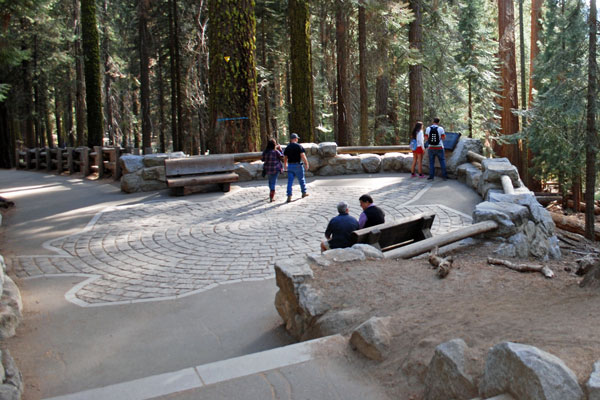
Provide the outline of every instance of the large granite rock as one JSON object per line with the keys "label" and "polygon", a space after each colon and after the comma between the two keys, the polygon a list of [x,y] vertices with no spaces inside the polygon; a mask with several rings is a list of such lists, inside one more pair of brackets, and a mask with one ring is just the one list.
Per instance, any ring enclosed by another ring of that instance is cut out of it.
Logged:
{"label": "large granite rock", "polygon": [[403,168],[403,163],[404,157],[402,153],[385,153],[381,158],[381,167],[382,171],[401,171]]}
{"label": "large granite rock", "polygon": [[162,182],[166,182],[166,179],[165,170],[164,166],[155,166],[153,167],[148,167],[141,170],[141,178],[144,180],[154,180]]}
{"label": "large granite rock", "polygon": [[483,154],[483,144],[480,139],[476,139],[461,137],[458,142],[455,148],[450,156],[446,161],[447,170],[452,173],[458,175],[457,171],[459,167],[463,164],[468,162],[467,155],[469,151],[479,154]]}
{"label": "large granite rock", "polygon": [[262,173],[263,165],[262,161],[255,161],[250,163],[244,162],[236,163],[234,172],[236,172],[239,176],[239,181],[248,181],[253,180],[259,177],[262,177]]}
{"label": "large granite rock", "polygon": [[359,156],[364,172],[369,173],[376,173],[380,171],[381,165],[381,159],[379,155],[373,154],[361,154]]}
{"label": "large granite rock", "polygon": [[305,150],[306,156],[318,156],[319,152],[319,145],[315,143],[301,143],[301,145]]}
{"label": "large granite rock", "polygon": [[333,142],[324,142],[319,144],[319,153],[321,157],[328,158],[333,157],[337,155],[337,143]]}
{"label": "large granite rock", "polygon": [[367,259],[382,259],[384,258],[384,254],[380,250],[373,246],[367,244],[357,243],[352,246],[351,249],[361,251]]}
{"label": "large granite rock", "polygon": [[318,318],[303,334],[301,338],[302,341],[338,334],[346,335],[347,334],[364,320],[365,314],[357,309],[351,309],[347,310],[330,310]]}
{"label": "large granite rock", "polygon": [[465,358],[465,353],[467,349],[466,343],[461,339],[453,339],[436,347],[434,355],[431,359],[425,381],[425,400],[471,399],[477,396],[478,391],[473,379],[466,371]]}
{"label": "large granite rock", "polygon": [[119,161],[121,164],[122,171],[124,175],[130,174],[135,172],[144,168],[143,156],[139,156],[127,154],[124,155],[119,158]]}
{"label": "large granite rock", "polygon": [[179,158],[183,158],[187,157],[185,153],[181,151],[177,152],[153,154],[143,155],[143,163],[145,168],[158,167],[164,167],[164,160],[169,159]]}
{"label": "large granite rock", "polygon": [[0,399],[5,400],[20,400],[24,387],[21,373],[17,367],[8,349],[2,350],[2,362],[5,372],[5,377],[2,384],[0,384]]}
{"label": "large granite rock", "polygon": [[577,381],[575,374],[558,358],[532,346],[508,342],[504,342],[495,346],[489,351],[486,361],[484,374],[480,386],[480,396],[489,397],[505,393],[512,393],[517,399],[540,400],[580,400],[584,398],[583,393]]}
{"label": "large granite rock", "polygon": [[487,158],[482,161],[482,178],[485,182],[494,183],[501,183],[501,177],[505,175],[509,176],[512,182],[513,187],[517,188],[521,186],[521,183],[517,168],[511,164],[507,158]]}
{"label": "large granite rock", "polygon": [[341,167],[342,174],[351,174],[362,173],[364,172],[361,161],[360,157],[353,156],[348,154],[342,154],[328,159],[328,165],[332,167]]}
{"label": "large granite rock", "polygon": [[365,261],[366,257],[365,254],[362,250],[355,248],[338,248],[334,249],[328,250],[322,253],[322,256],[328,260],[335,262]]}
{"label": "large granite rock", "polygon": [[383,360],[388,353],[391,340],[391,333],[389,327],[391,319],[388,317],[383,318],[377,317],[372,317],[366,321],[355,329],[351,336],[350,341],[351,345],[366,357],[375,360]]}
{"label": "large granite rock", "polygon": [[489,237],[498,236],[509,237],[519,232],[523,225],[527,223],[528,211],[526,207],[517,204],[498,202],[483,202],[476,205],[473,215],[473,223],[477,223],[482,221],[491,220],[497,222],[499,226],[497,230],[488,233],[485,235]]}
{"label": "large granite rock", "polygon": [[532,192],[529,193],[513,194],[495,193],[490,196],[490,201],[497,202],[501,202],[518,204],[527,207],[529,213],[528,218],[543,229],[545,234],[548,236],[552,236],[555,232],[555,225],[550,214],[537,200]]}
{"label": "large granite rock", "polygon": [[594,362],[593,370],[586,384],[586,389],[588,397],[588,400],[600,400],[600,361]]}
{"label": "large granite rock", "polygon": [[19,289],[12,279],[8,276],[5,276],[2,294],[0,298],[0,340],[6,339],[15,335],[16,329],[21,320],[23,307],[22,301]]}

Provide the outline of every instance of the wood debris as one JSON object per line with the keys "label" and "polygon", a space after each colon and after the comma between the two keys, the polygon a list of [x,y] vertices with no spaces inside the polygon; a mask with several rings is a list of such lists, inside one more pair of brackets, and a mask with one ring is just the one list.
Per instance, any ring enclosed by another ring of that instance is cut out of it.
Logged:
{"label": "wood debris", "polygon": [[495,258],[489,256],[487,259],[488,264],[495,265],[500,265],[519,272],[539,272],[547,278],[553,278],[555,275],[553,271],[549,267],[540,265],[515,264],[509,261]]}

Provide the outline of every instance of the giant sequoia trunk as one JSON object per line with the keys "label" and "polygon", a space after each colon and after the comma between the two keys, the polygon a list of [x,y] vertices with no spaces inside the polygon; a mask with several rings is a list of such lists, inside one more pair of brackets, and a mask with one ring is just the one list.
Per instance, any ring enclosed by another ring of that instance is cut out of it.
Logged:
{"label": "giant sequoia trunk", "polygon": [[253,152],[259,149],[260,134],[256,68],[255,67],[255,35],[256,25],[254,11],[254,0],[210,0],[209,5],[209,47],[210,57],[209,84],[211,92],[209,102],[210,128],[208,148],[212,153],[239,152]]}
{"label": "giant sequoia trunk", "polygon": [[592,241],[595,236],[594,198],[596,179],[596,158],[597,136],[595,117],[596,111],[597,79],[598,79],[597,70],[597,6],[595,1],[591,1],[589,21],[589,53],[588,76],[587,109],[586,134],[586,188],[585,199],[586,203],[585,224],[585,236]]}
{"label": "giant sequoia trunk", "polygon": [[[423,121],[423,88],[422,65],[418,64],[409,66],[409,130],[413,128],[417,121]],[[415,19],[411,22],[409,30],[409,44],[411,48],[422,51],[422,13],[421,0],[410,0],[410,7],[414,14]]]}
{"label": "giant sequoia trunk", "polygon": [[145,154],[148,150],[151,152],[152,127],[150,115],[150,94],[149,63],[150,41],[148,28],[147,24],[149,19],[150,4],[150,0],[139,0],[139,17],[138,15],[139,39],[140,71],[140,78],[142,127],[142,147]]}
{"label": "giant sequoia trunk", "polygon": [[[519,124],[518,117],[512,113],[512,110],[518,108],[518,99],[514,24],[514,6],[512,0],[498,0],[499,20],[499,56],[501,65],[502,87],[502,95],[500,100],[500,104],[502,108],[501,115],[501,133],[504,135],[509,135],[519,131]],[[520,174],[523,175],[523,171],[518,144],[506,144],[502,145],[497,143],[494,146],[494,150],[498,156],[507,157],[513,165],[517,166]]]}
{"label": "giant sequoia trunk", "polygon": [[101,146],[103,143],[103,122],[101,92],[99,37],[96,23],[96,5],[94,0],[81,0],[81,7],[82,45],[83,48],[86,95],[87,119],[88,135],[87,145],[90,147],[95,146]]}
{"label": "giant sequoia trunk", "polygon": [[84,80],[83,56],[81,40],[80,1],[78,0],[73,0],[73,20],[74,26],[73,30],[75,35],[78,39],[73,43],[75,58],[76,81],[75,86],[75,117],[76,129],[74,145],[79,146],[84,146],[84,141],[86,120],[85,113],[85,98],[86,94]]}
{"label": "giant sequoia trunk", "polygon": [[290,132],[295,132],[299,134],[305,142],[314,142],[314,117],[313,113],[314,107],[311,50],[309,0],[289,0],[288,4],[291,50],[290,54],[291,62],[291,82],[292,96],[290,122]]}
{"label": "giant sequoia trunk", "polygon": [[360,146],[369,146],[368,113],[368,97],[366,55],[366,14],[364,5],[360,4],[358,12],[359,48],[359,70],[360,92]]}
{"label": "giant sequoia trunk", "polygon": [[6,102],[0,102],[0,168],[11,168],[13,164],[13,147],[11,143],[11,136],[10,127],[8,119],[8,111],[6,106]]}
{"label": "giant sequoia trunk", "polygon": [[349,98],[349,89],[347,73],[348,63],[348,51],[346,43],[347,39],[347,15],[344,2],[341,0],[336,0],[336,39],[337,61],[337,92],[338,132],[337,141],[339,146],[347,146],[351,144],[349,128],[350,111],[348,106]]}
{"label": "giant sequoia trunk", "polygon": [[[111,71],[111,60],[109,52],[109,35],[108,24],[105,22],[103,29],[103,44],[102,48],[104,64],[104,105],[106,124],[107,124],[106,128],[108,135],[110,145],[115,145],[117,142],[115,136],[116,130],[113,121],[113,112],[111,91],[112,81],[113,79]],[[104,20],[108,21],[110,17],[108,12],[109,8],[108,0],[103,0],[103,6]]]}

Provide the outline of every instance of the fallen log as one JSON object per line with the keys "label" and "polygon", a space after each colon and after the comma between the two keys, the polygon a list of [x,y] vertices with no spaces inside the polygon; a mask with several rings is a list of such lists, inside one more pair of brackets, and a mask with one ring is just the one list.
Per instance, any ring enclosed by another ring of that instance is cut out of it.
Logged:
{"label": "fallen log", "polygon": [[555,276],[553,272],[550,268],[546,266],[536,265],[516,264],[505,260],[488,257],[487,262],[492,265],[501,265],[513,270],[520,272],[539,272],[547,278],[552,278]]}
{"label": "fallen log", "polygon": [[557,196],[546,195],[542,196],[536,195],[536,199],[539,203],[545,207],[554,201],[562,201],[562,196],[555,195]]}
{"label": "fallen log", "polygon": [[[581,235],[585,235],[585,225],[576,218],[567,216],[557,213],[549,211],[554,222],[557,227],[566,231],[576,233]],[[594,229],[594,240],[599,242],[600,238],[600,225],[595,224]]]}
{"label": "fallen log", "polygon": [[[579,209],[576,211],[585,212],[586,210],[586,203],[584,202],[580,202],[579,205]],[[569,208],[574,209],[574,204],[573,200],[568,200],[567,205]],[[596,215],[600,215],[600,207],[596,206],[594,206],[594,214]]]}
{"label": "fallen log", "polygon": [[430,253],[429,258],[429,262],[433,267],[438,269],[437,274],[438,278],[443,278],[447,276],[452,268],[453,258],[451,257],[441,258],[443,257],[438,256],[438,247],[434,247]]}
{"label": "fallen log", "polygon": [[390,259],[408,259],[427,252],[436,247],[440,247],[470,237],[496,229],[498,226],[496,222],[490,220],[480,222],[443,235],[437,236],[419,241],[411,244],[387,251],[384,253],[384,257]]}

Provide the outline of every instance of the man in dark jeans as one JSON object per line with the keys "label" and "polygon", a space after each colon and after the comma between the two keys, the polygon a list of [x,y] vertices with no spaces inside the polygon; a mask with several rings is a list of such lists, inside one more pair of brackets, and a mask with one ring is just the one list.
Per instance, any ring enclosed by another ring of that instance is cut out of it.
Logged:
{"label": "man in dark jeans", "polygon": [[348,214],[348,204],[342,201],[338,203],[337,208],[339,215],[330,220],[326,229],[325,234],[326,239],[321,242],[321,251],[338,248],[344,248],[352,246],[351,233],[358,229],[358,221],[353,217]]}
{"label": "man in dark jeans", "polygon": [[438,158],[442,172],[442,176],[445,181],[448,178],[446,169],[444,147],[443,142],[446,138],[445,132],[443,127],[439,126],[440,118],[434,118],[431,126],[426,129],[425,136],[425,141],[428,145],[427,149],[429,161],[429,175],[428,180],[433,180],[435,173],[435,157]]}
{"label": "man in dark jeans", "polygon": [[378,207],[373,204],[373,200],[370,195],[364,194],[359,199],[360,206],[363,210],[359,218],[359,229],[367,228],[373,226],[385,223],[385,213]]}
{"label": "man in dark jeans", "polygon": [[290,142],[284,150],[284,170],[287,170],[288,177],[287,192],[287,203],[292,202],[292,190],[294,177],[297,177],[301,188],[302,198],[308,196],[305,179],[305,168],[309,170],[309,164],[305,154],[305,150],[302,146],[298,144],[299,136],[295,133],[290,134]]}

